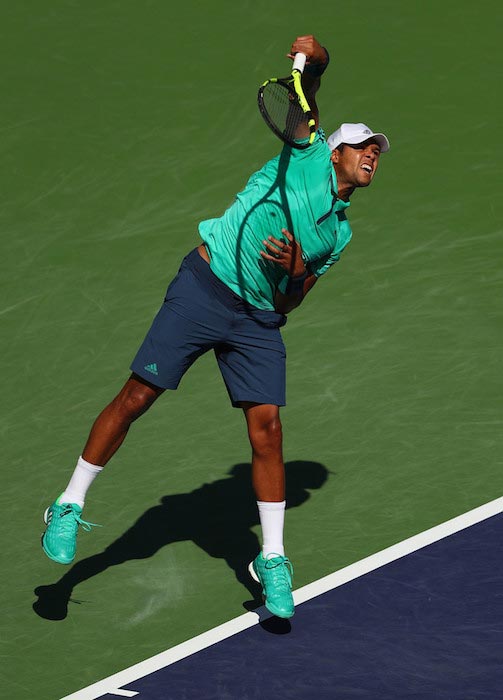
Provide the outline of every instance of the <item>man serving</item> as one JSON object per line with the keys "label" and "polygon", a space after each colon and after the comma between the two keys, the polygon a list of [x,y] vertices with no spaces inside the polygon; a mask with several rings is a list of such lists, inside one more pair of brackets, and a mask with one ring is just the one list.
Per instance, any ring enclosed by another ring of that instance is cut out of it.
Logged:
{"label": "man serving", "polygon": [[78,526],[93,527],[81,518],[88,488],[121,445],[133,421],[140,417],[166,389],[174,390],[193,362],[208,350],[213,350],[233,406],[244,410],[252,452],[252,480],[258,506],[264,546],[250,565],[250,574],[261,584],[267,608],[274,614],[287,619],[294,614],[292,591],[293,568],[284,551],[285,473],[283,460],[280,407],[285,405],[285,351],[279,328],[286,323],[286,315],[301,303],[316,281],[338,261],[352,234],[346,213],[353,190],[370,185],[375,175],[381,154],[389,149],[388,139],[362,123],[344,124],[326,139],[320,127],[315,97],[328,62],[328,53],[313,36],[300,36],[292,44],[289,56],[301,51],[309,58],[301,82],[316,121],[317,134],[312,145],[303,150],[285,146],[280,154],[251,176],[246,186],[222,216],[199,223],[201,242],[183,261],[178,274],[169,286],[163,303],[131,365],[132,374],[112,402],[98,415],[66,489],[45,512],[47,527],[42,543],[46,555],[59,563],[70,564],[75,557]]}

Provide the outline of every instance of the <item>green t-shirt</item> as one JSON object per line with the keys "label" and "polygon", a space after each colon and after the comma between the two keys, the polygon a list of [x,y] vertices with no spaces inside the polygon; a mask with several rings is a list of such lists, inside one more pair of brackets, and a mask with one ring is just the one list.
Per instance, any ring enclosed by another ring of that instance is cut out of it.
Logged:
{"label": "green t-shirt", "polygon": [[229,287],[242,298],[260,309],[273,310],[276,289],[285,293],[289,277],[278,265],[262,258],[259,251],[265,250],[263,242],[269,235],[287,241],[280,229],[285,228],[293,234],[301,247],[306,265],[311,274],[319,276],[325,273],[333,263],[339,260],[340,254],[351,238],[351,229],[345,213],[349,203],[338,199],[336,178],[323,132],[320,128],[312,145],[304,150],[284,146],[280,155],[266,163],[262,168],[251,176],[244,190],[237,195],[233,203],[220,218],[206,220],[199,223],[199,232],[209,252],[211,270]]}

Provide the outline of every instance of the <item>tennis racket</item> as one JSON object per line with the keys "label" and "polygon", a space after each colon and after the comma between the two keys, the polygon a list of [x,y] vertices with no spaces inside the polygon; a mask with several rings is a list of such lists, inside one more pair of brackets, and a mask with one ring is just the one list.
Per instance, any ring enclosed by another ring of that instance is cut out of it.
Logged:
{"label": "tennis racket", "polygon": [[[285,78],[272,78],[266,81],[260,88],[258,94],[258,103],[259,109],[266,123],[279,138],[290,146],[301,149],[309,147],[315,138],[316,128],[315,120],[302,88],[301,77],[306,61],[306,54],[296,52],[291,75]],[[299,143],[298,139],[305,139],[309,139]]]}

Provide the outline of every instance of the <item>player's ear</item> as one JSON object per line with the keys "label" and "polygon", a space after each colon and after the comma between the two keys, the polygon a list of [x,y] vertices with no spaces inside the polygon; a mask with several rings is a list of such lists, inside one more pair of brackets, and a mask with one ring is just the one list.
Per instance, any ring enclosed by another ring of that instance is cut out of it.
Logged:
{"label": "player's ear", "polygon": [[339,149],[334,149],[331,153],[331,154],[330,158],[333,164],[334,164],[338,163],[340,154],[338,150]]}

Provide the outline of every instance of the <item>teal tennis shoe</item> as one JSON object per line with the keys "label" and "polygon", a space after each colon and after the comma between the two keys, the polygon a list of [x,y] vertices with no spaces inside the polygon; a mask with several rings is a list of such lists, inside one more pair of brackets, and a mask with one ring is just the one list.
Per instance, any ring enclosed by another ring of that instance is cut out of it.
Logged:
{"label": "teal tennis shoe", "polygon": [[42,538],[42,546],[44,551],[49,558],[61,564],[70,564],[74,560],[76,552],[76,541],[79,524],[86,531],[97,525],[81,520],[82,509],[76,503],[59,503],[59,498],[44,512],[44,518],[47,528]]}
{"label": "teal tennis shoe", "polygon": [[293,566],[288,558],[275,554],[269,554],[265,559],[261,552],[249,566],[249,572],[253,579],[261,584],[266,608],[275,615],[282,618],[291,618],[294,614],[294,604],[292,590]]}

